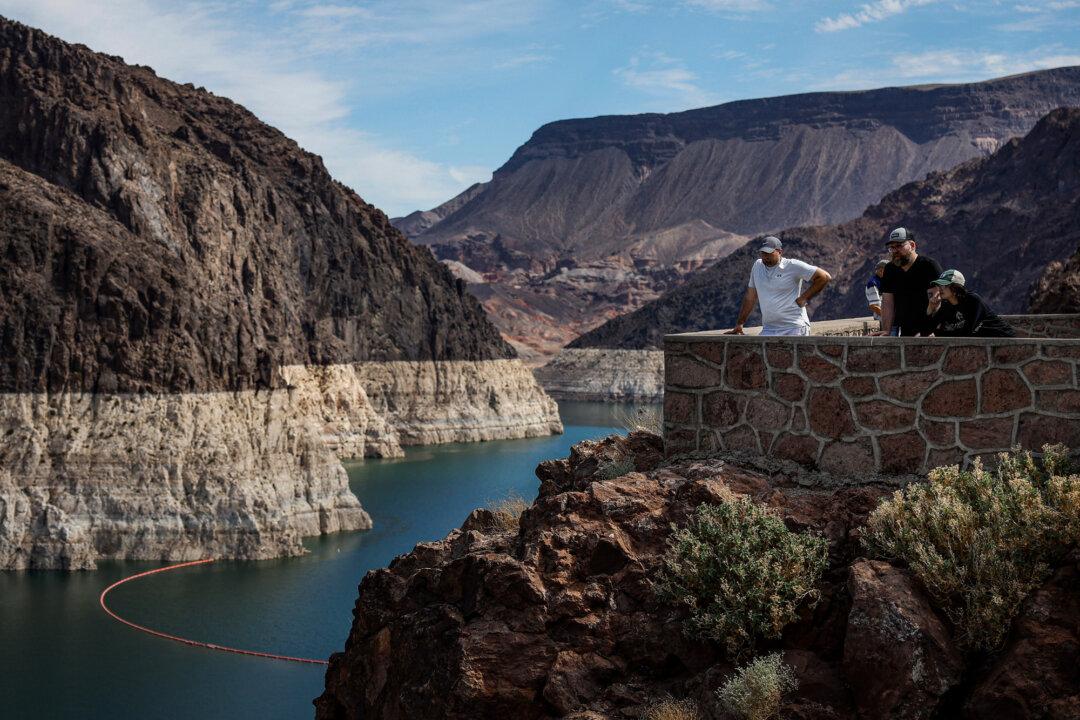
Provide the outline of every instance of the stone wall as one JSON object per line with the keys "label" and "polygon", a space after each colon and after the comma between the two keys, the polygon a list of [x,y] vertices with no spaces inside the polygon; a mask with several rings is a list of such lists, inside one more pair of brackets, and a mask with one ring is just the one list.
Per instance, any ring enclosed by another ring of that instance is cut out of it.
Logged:
{"label": "stone wall", "polygon": [[664,413],[667,453],[747,451],[789,459],[840,475],[924,473],[937,466],[971,461],[1016,446],[1037,450],[1048,442],[1080,447],[1080,340],[1056,338],[964,339],[852,337],[758,338],[701,333],[668,336],[665,345],[665,390]]}

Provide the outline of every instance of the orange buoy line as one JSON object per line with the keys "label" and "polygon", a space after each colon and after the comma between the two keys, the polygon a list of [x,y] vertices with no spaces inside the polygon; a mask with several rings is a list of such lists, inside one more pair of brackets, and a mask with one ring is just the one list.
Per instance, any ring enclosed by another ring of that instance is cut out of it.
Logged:
{"label": "orange buoy line", "polygon": [[224,652],[292,662],[322,665],[329,664],[326,660],[297,657],[236,648],[198,641],[173,635],[137,624],[120,616],[109,608],[106,602],[106,597],[114,588],[137,579],[160,573],[213,562],[213,558],[205,559],[181,563],[135,574],[117,581],[105,588],[99,598],[100,607],[114,619],[134,629],[147,634],[191,646]]}

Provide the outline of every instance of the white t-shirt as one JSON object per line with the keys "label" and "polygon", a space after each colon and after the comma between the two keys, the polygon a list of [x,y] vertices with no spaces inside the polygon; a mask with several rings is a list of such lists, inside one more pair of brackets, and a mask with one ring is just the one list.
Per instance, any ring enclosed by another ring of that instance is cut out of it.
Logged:
{"label": "white t-shirt", "polygon": [[750,275],[749,286],[757,291],[764,329],[773,329],[803,327],[809,327],[809,319],[805,308],[797,306],[796,299],[801,293],[802,283],[810,280],[816,271],[817,267],[798,260],[783,257],[776,266],[768,267],[759,259],[753,264]]}

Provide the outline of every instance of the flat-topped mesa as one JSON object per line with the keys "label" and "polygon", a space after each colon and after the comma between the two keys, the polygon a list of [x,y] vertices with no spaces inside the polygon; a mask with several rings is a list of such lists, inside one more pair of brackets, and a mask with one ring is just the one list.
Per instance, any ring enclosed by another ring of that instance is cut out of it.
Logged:
{"label": "flat-topped mesa", "polygon": [[677,334],[665,337],[664,451],[669,455],[748,454],[790,460],[839,476],[867,477],[876,474],[923,474],[937,466],[969,463],[1018,446],[1038,453],[1046,443],[1080,448],[1080,314],[1006,317],[1024,338],[904,338],[857,336],[764,337],[723,335],[721,331]]}
{"label": "flat-topped mesa", "polygon": [[464,287],[425,251],[409,244],[380,211],[331,178],[320,160],[234,102],[0,18],[0,446],[0,568],[92,566],[97,558],[189,559],[203,556],[262,557],[301,552],[301,536],[370,526],[335,455],[399,455],[404,444],[538,435],[561,431],[555,403],[542,392]]}

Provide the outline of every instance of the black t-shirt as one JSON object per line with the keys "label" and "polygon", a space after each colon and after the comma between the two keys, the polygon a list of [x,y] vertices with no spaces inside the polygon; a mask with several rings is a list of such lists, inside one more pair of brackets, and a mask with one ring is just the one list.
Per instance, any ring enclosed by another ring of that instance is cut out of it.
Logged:
{"label": "black t-shirt", "polygon": [[927,291],[931,283],[939,277],[942,271],[940,265],[930,257],[919,254],[908,269],[904,270],[891,262],[886,266],[881,282],[881,293],[893,293],[894,303],[894,312],[893,325],[900,328],[901,335],[907,336],[926,331],[927,321],[926,311],[928,300]]}
{"label": "black t-shirt", "polygon": [[992,311],[978,295],[970,292],[962,296],[956,306],[943,300],[939,309],[930,319],[929,331],[938,336],[973,337],[1012,337],[1016,334],[1013,329]]}

